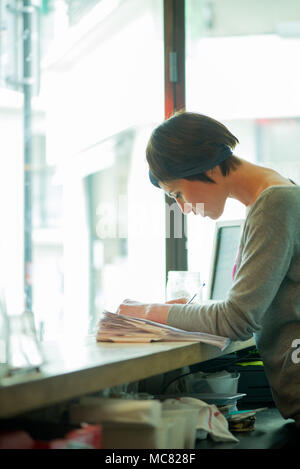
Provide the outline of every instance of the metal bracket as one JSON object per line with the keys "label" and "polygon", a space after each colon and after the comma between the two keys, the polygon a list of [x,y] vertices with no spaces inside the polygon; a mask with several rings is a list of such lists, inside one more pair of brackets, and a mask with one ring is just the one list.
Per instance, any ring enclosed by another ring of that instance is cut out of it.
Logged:
{"label": "metal bracket", "polygon": [[25,13],[30,14],[32,14],[36,12],[36,11],[39,7],[35,5],[33,5],[25,7],[15,8],[8,4],[6,4],[6,9],[11,13],[17,15],[21,15]]}
{"label": "metal bracket", "polygon": [[10,77],[6,77],[5,79],[7,83],[7,84],[16,86],[33,85],[34,85],[35,81],[34,77],[28,77],[21,80],[15,80],[14,78]]}

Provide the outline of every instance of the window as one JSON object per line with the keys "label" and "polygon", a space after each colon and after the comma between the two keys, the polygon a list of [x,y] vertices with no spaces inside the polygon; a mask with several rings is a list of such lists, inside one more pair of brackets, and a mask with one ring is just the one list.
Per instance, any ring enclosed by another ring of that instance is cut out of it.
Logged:
{"label": "window", "polygon": [[[294,59],[300,54],[300,33],[296,26],[300,18],[299,2],[278,1],[274,9],[274,2],[268,0],[260,1],[222,1],[216,0],[201,2],[191,0],[186,3],[186,32],[187,36],[186,69],[186,109],[208,115],[224,123],[240,142],[234,154],[251,162],[271,167],[297,182],[300,183],[299,142],[300,93],[299,88],[300,70],[299,63]],[[211,261],[212,243],[215,221],[190,218],[188,226],[188,253],[189,269],[203,271],[203,277],[207,278]],[[239,203],[230,199],[220,220],[242,219],[246,217],[245,208]]]}
{"label": "window", "polygon": [[[149,184],[145,159],[145,146],[153,128],[164,119],[164,79],[163,0],[47,0],[42,2],[29,13],[17,14],[12,0],[7,9],[2,1],[0,7],[1,34],[0,41],[0,100],[1,152],[5,170],[0,173],[2,228],[0,249],[8,310],[12,314],[21,312],[28,304],[32,306],[41,340],[54,339],[61,333],[80,334],[91,332],[103,308],[115,309],[125,296],[148,301],[163,301],[165,297],[165,212],[164,194]],[[277,170],[300,183],[298,156],[300,107],[299,81],[300,69],[297,59],[300,43],[297,22],[300,18],[298,1],[278,1],[274,10],[272,0],[187,0],[186,5],[186,109],[207,114],[223,122],[240,139],[237,155]],[[202,272],[203,280],[208,279],[215,221],[190,216],[188,220],[188,269]],[[245,207],[232,199],[227,205],[221,220],[241,219],[245,217]],[[170,251],[175,258],[183,249],[175,244]]]}
{"label": "window", "polygon": [[[56,339],[60,334],[81,335],[92,331],[103,308],[114,309],[128,295],[141,300],[164,300],[165,270],[164,208],[163,195],[148,184],[145,157],[145,147],[153,127],[163,120],[163,0],[105,0],[81,2],[73,0],[43,1],[32,16],[16,15],[14,9],[1,9],[1,17],[5,30],[1,44],[1,67],[0,118],[5,130],[1,138],[1,148],[5,163],[5,174],[1,174],[1,195],[3,210],[2,258],[6,273],[6,293],[9,313],[20,313],[24,308],[24,277],[27,297],[32,296],[32,306],[40,338],[44,340]],[[25,97],[22,78],[25,71],[22,55],[27,37],[31,38],[31,53],[24,59],[31,64],[33,83]],[[7,62],[11,53],[21,63],[13,80]],[[40,53],[40,77],[35,65]],[[25,158],[26,142],[29,155],[30,161]],[[40,36],[37,27],[37,17],[40,23]],[[14,33],[16,41],[9,42]]]}

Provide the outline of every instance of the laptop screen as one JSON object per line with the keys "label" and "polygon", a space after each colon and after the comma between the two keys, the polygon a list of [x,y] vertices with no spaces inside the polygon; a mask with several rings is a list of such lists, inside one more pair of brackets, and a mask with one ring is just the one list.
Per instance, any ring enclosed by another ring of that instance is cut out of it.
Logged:
{"label": "laptop screen", "polygon": [[232,274],[237,254],[243,225],[243,221],[241,219],[240,221],[219,223],[216,226],[214,245],[214,253],[211,274],[209,294],[209,299],[214,300],[224,300],[233,282]]}

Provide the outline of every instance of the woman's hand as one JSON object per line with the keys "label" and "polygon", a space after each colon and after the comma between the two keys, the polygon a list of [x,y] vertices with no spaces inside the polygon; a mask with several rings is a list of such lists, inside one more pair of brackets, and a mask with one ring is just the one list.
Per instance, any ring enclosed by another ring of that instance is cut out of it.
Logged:
{"label": "woman's hand", "polygon": [[134,300],[126,299],[119,305],[119,306],[117,310],[117,314],[136,317],[137,318],[142,318],[146,319],[146,309],[147,305],[144,303],[139,302]]}
{"label": "woman's hand", "polygon": [[125,299],[119,306],[116,312],[121,315],[129,316],[137,318],[145,319],[164,324],[168,323],[167,322],[167,318],[168,312],[171,306],[167,304],[151,304],[143,303],[133,300]]}

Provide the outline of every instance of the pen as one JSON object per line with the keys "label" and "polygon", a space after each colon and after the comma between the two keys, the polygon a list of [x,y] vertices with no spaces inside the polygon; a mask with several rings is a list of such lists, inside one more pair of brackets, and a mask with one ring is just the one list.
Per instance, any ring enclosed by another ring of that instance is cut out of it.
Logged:
{"label": "pen", "polygon": [[187,302],[186,304],[188,304],[192,302],[193,300],[197,295],[197,293],[195,293]]}
{"label": "pen", "polygon": [[[199,293],[195,293],[187,302],[186,304],[190,304],[198,294]],[[203,283],[201,287],[201,291],[202,289],[205,285],[205,283]]]}

